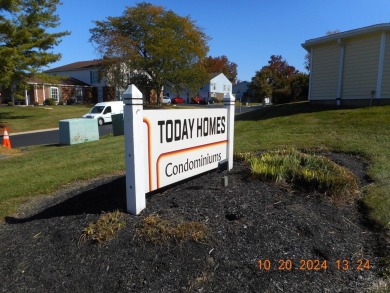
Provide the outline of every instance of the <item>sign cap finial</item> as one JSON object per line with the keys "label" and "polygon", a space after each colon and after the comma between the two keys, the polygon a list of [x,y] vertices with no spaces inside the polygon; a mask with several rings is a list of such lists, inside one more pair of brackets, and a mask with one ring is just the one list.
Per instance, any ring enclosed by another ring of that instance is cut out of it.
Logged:
{"label": "sign cap finial", "polygon": [[142,100],[142,94],[138,88],[133,84],[129,85],[125,92],[123,94],[123,99],[126,100]]}

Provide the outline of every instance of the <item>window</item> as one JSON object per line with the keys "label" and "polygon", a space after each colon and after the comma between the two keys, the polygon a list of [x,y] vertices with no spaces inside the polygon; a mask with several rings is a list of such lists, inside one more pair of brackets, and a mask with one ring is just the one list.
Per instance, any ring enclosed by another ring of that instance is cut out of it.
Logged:
{"label": "window", "polygon": [[78,87],[77,88],[76,86],[74,95],[78,98],[82,98],[83,96],[82,88]]}
{"label": "window", "polygon": [[96,71],[90,71],[90,83],[92,84],[99,83],[99,81],[98,72]]}
{"label": "window", "polygon": [[74,90],[73,98],[72,96],[71,98],[72,102],[80,103],[83,102],[83,89],[80,87],[76,87]]}
{"label": "window", "polygon": [[107,106],[103,114],[107,114],[111,113],[111,106]]}
{"label": "window", "polygon": [[50,98],[56,100],[58,103],[59,99],[59,91],[57,87],[51,87],[51,94]]}

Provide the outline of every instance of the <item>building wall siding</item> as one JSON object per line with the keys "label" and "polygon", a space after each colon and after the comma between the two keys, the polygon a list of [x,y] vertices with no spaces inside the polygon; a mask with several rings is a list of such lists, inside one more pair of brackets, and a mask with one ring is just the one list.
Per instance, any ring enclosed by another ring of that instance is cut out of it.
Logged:
{"label": "building wall siding", "polygon": [[371,96],[371,92],[376,90],[377,77],[378,73],[379,56],[381,35],[380,32],[372,35],[366,35],[355,38],[348,39],[344,41],[345,49],[342,94],[342,99],[369,99]]}
{"label": "building wall siding", "polygon": [[233,88],[233,93],[237,99],[241,100],[242,97],[243,99],[244,94],[247,93],[248,89],[249,82],[245,81],[241,82],[232,86]]}
{"label": "building wall siding", "polygon": [[312,90],[311,93],[310,100],[323,100],[336,99],[337,93],[338,75],[339,67],[340,51],[340,47],[337,42],[333,42],[328,44],[314,47],[313,52],[312,64],[311,85]]}
{"label": "building wall siding", "polygon": [[59,71],[49,73],[52,75],[65,76],[67,76],[72,77],[92,86],[98,88],[98,90],[92,92],[92,97],[88,97],[87,99],[88,101],[101,102],[112,99],[109,97],[103,96],[104,89],[103,88],[106,84],[106,80],[104,79],[101,80],[96,83],[92,83],[91,76],[91,72],[98,74],[98,69],[96,68],[88,68],[90,69],[77,70]]}
{"label": "building wall siding", "polygon": [[[340,73],[333,71],[334,76],[332,81],[335,81],[337,75],[341,82],[338,88],[335,82],[334,91],[341,96],[341,101],[337,101],[337,105],[379,105],[390,104],[390,26],[389,22],[370,26],[309,40],[301,45],[309,52],[311,51],[317,53],[312,55],[312,65],[310,84],[311,100],[318,103],[322,102],[331,103],[335,102],[334,99],[324,94],[328,88],[324,88],[323,82],[327,85],[332,84],[331,80],[321,81],[320,79],[325,78],[330,79],[328,67],[340,61],[340,53],[344,52]],[[327,60],[322,51],[338,43],[344,46],[334,60]],[[320,72],[326,71],[326,75]],[[370,99],[374,96],[374,100]]]}
{"label": "building wall siding", "polygon": [[96,69],[91,69],[85,70],[87,69],[83,70],[77,70],[63,71],[59,71],[51,73],[50,72],[51,75],[66,76],[72,77],[77,79],[87,84],[92,84],[90,85],[98,87],[101,86],[105,86],[105,80],[101,80],[97,83],[93,83],[91,79],[91,72],[93,72],[98,75],[98,70]]}

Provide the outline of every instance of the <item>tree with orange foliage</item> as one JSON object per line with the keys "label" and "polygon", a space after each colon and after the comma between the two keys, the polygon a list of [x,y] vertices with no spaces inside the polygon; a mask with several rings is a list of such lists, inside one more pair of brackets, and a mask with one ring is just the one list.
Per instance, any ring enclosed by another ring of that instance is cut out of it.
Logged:
{"label": "tree with orange foliage", "polygon": [[222,73],[234,84],[236,83],[237,79],[237,64],[228,60],[228,58],[224,55],[222,56],[216,57],[212,57],[210,56],[206,58],[202,61],[202,65],[204,66],[206,70],[209,74],[218,73]]}

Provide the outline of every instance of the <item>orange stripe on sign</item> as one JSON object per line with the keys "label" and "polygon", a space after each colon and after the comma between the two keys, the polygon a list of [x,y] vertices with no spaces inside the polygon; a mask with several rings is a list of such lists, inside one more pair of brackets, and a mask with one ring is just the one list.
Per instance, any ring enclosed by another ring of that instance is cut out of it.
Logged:
{"label": "orange stripe on sign", "polygon": [[143,121],[147,126],[147,133],[148,157],[148,165],[149,183],[149,191],[152,191],[152,181],[153,183],[152,176],[152,154],[151,145],[152,147],[151,138],[151,126],[150,121],[146,118],[144,116]]}
{"label": "orange stripe on sign", "polygon": [[188,152],[200,149],[218,145],[225,144],[227,143],[227,140],[223,140],[223,141],[216,142],[208,144],[202,145],[197,146],[184,149],[182,149],[174,151],[161,154],[158,158],[156,163],[157,181],[157,189],[160,188],[160,159],[171,156],[176,155],[182,153]]}

